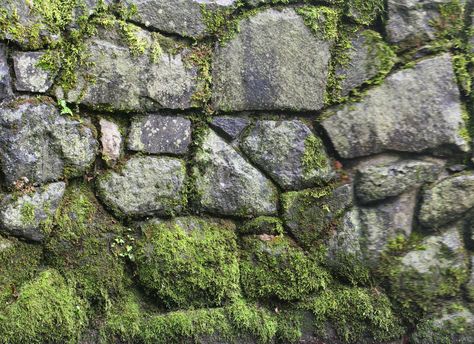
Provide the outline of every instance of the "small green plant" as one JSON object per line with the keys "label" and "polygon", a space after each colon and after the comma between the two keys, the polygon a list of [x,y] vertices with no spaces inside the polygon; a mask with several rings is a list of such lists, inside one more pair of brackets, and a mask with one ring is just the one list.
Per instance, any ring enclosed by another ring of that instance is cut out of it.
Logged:
{"label": "small green plant", "polygon": [[60,110],[60,114],[63,115],[68,115],[72,116],[74,115],[72,110],[68,107],[67,102],[63,99],[59,99],[57,104],[58,104]]}

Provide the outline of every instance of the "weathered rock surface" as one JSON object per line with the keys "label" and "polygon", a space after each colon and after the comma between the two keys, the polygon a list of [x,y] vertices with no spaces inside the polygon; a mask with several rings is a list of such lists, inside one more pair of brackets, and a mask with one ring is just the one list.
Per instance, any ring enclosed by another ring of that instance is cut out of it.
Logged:
{"label": "weathered rock surface", "polygon": [[288,8],[282,10],[268,9],[240,22],[240,31],[236,37],[222,46],[216,46],[213,64],[213,76],[214,86],[212,99],[215,108],[226,111],[249,110],[276,110],[280,109],[299,110],[318,110],[323,107],[331,43],[317,38],[304,23],[302,18],[292,9]]}
{"label": "weathered rock surface", "polygon": [[389,71],[393,62],[394,56],[389,47],[383,41],[379,34],[369,29],[364,31],[358,31],[351,39],[351,47],[348,52],[348,62],[346,65],[337,67],[335,72],[337,77],[341,78],[340,85],[340,96],[347,96],[351,90],[359,86],[375,77],[382,71]]}
{"label": "weathered rock surface", "polygon": [[81,123],[66,116],[61,116],[51,99],[47,98],[38,99],[26,97],[0,102],[0,160],[6,182],[11,185],[24,176],[32,183],[43,183],[59,179],[67,175],[68,177],[82,175],[86,170],[94,162],[98,144],[91,129],[85,125],[86,121]]}
{"label": "weathered rock surface", "polygon": [[213,117],[211,124],[218,132],[224,135],[227,139],[233,140],[237,138],[242,132],[250,123],[250,122],[247,118],[239,117],[223,116]]}
{"label": "weathered rock surface", "polygon": [[0,100],[12,94],[11,83],[11,78],[9,70],[9,67],[7,63],[7,49],[5,44],[0,44]]}
{"label": "weathered rock surface", "polygon": [[147,115],[143,117],[135,117],[132,121],[128,138],[128,149],[135,151],[140,151],[152,154],[166,153],[180,155],[186,154],[191,141],[191,120],[178,116]]}
{"label": "weathered rock surface", "polygon": [[270,176],[283,188],[287,190],[303,189],[327,182],[334,176],[330,160],[320,139],[312,133],[308,126],[299,120],[283,121],[266,121],[262,120],[257,122],[251,131],[242,139],[241,148],[251,160]]}
{"label": "weathered rock surface", "polygon": [[442,180],[431,188],[425,190],[422,196],[421,205],[419,215],[419,220],[422,225],[428,228],[441,226],[457,219],[474,206],[474,175],[470,174],[466,174],[447,178]]}
{"label": "weathered rock surface", "polygon": [[135,6],[137,14],[132,17],[133,21],[140,23],[148,27],[156,29],[161,31],[189,37],[198,38],[205,36],[207,32],[206,17],[203,11],[213,13],[231,7],[237,0],[176,0],[172,1],[166,0],[125,0],[125,3]]}
{"label": "weathered rock surface", "polygon": [[278,194],[274,185],[263,174],[250,164],[232,147],[212,131],[208,131],[201,148],[196,157],[197,167],[194,171],[197,192],[200,197],[200,205],[203,210],[212,213],[217,213],[222,215],[243,216],[243,217],[276,214]]}
{"label": "weathered rock surface", "polygon": [[110,166],[114,166],[119,159],[123,153],[124,144],[122,135],[120,129],[120,127],[115,121],[104,118],[100,118],[99,123],[100,127],[102,152],[102,159]]}
{"label": "weathered rock surface", "polygon": [[185,163],[177,158],[144,156],[146,157],[133,157],[126,162],[120,173],[111,171],[98,178],[98,184],[99,196],[110,209],[118,216],[133,216],[131,217],[158,215],[159,216],[176,214],[182,210],[186,203],[186,198],[184,192],[184,181],[186,174]]}
{"label": "weathered rock surface", "polygon": [[[164,52],[153,58],[153,49],[157,47],[159,39],[153,36],[148,32],[132,26],[136,32],[134,32],[145,48],[144,52],[132,52],[120,33],[118,28],[101,29],[97,35],[87,40],[86,49],[89,55],[88,60],[90,65],[81,68],[77,71],[79,80],[75,88],[65,94],[61,88],[56,89],[57,98],[63,98],[71,102],[78,102],[92,107],[106,110],[135,111],[151,111],[163,108],[178,109],[186,109],[192,107],[192,95],[199,90],[197,78],[197,68],[185,63],[185,51],[173,55]],[[89,82],[92,77],[96,82]]]}
{"label": "weathered rock surface", "polygon": [[430,40],[435,38],[436,26],[434,23],[440,16],[440,6],[452,4],[452,0],[434,0],[430,1],[404,0],[388,0],[388,20],[386,28],[389,42],[398,43],[405,41],[414,44],[424,40]]}
{"label": "weathered rock surface", "polygon": [[13,63],[15,75],[15,88],[19,91],[23,91],[45,93],[52,85],[54,80],[54,76],[51,72],[46,70],[38,65],[46,52],[15,52],[13,55]]}
{"label": "weathered rock surface", "polygon": [[358,200],[363,203],[367,203],[380,200],[397,195],[414,188],[418,187],[427,182],[434,182],[436,178],[442,171],[442,166],[438,164],[429,162],[413,160],[403,160],[395,163],[365,167],[357,170],[354,188]]}
{"label": "weathered rock surface", "polygon": [[329,118],[325,119],[322,123],[339,155],[344,158],[353,158],[377,153],[389,150],[409,152],[419,152],[430,149],[435,150],[440,147],[449,148],[455,151],[466,151],[470,148],[460,134],[464,128],[459,91],[455,78],[450,54],[444,54],[418,62],[413,68],[400,71],[389,76],[382,85],[368,91],[366,95],[361,102],[348,104],[329,110]]}
{"label": "weathered rock surface", "polygon": [[471,254],[471,270],[470,277],[466,285],[467,294],[470,301],[473,302],[474,302],[474,254]]}
{"label": "weathered rock surface", "polygon": [[390,240],[400,236],[408,238],[412,231],[412,227],[416,203],[417,195],[417,191],[411,191],[396,198],[371,207],[362,207],[358,208],[361,231],[360,243],[365,257],[369,262],[375,263]]}
{"label": "weathered rock surface", "polygon": [[346,212],[345,213],[342,219],[342,223],[329,239],[327,243],[328,251],[328,258],[333,261],[338,260],[341,256],[345,256],[349,255],[361,257],[361,248],[360,244],[361,232],[361,226],[358,209],[354,208]]}
{"label": "weathered rock surface", "polygon": [[40,228],[41,224],[49,218],[53,216],[65,191],[65,183],[61,182],[48,184],[29,194],[22,195],[18,197],[8,194],[0,201],[0,231],[4,231],[8,234],[18,236],[35,241],[42,241],[46,235],[45,230]]}
{"label": "weathered rock surface", "polygon": [[331,225],[334,225],[351,205],[353,201],[352,192],[352,185],[346,184],[335,189],[329,188],[289,192],[282,195],[283,216],[285,224],[300,243],[305,246],[311,245],[314,241],[325,238],[330,230]]}

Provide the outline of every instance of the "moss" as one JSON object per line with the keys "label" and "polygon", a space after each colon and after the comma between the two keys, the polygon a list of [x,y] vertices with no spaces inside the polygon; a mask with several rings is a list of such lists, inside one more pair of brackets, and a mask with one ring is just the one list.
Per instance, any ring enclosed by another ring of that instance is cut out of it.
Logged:
{"label": "moss", "polygon": [[192,96],[192,101],[194,106],[203,108],[206,115],[210,115],[214,112],[210,105],[210,101],[212,93],[212,74],[211,69],[212,51],[213,49],[211,44],[203,44],[193,48],[190,54],[186,55],[185,62],[189,68],[195,67],[197,70],[197,79],[198,85],[195,92]]}
{"label": "moss", "polygon": [[80,295],[88,300],[96,310],[102,311],[107,307],[111,299],[123,293],[129,282],[124,270],[124,266],[117,255],[121,252],[117,249],[112,250],[111,245],[115,238],[125,235],[126,230],[114,219],[104,211],[95,198],[89,187],[80,183],[74,183],[69,186],[61,203],[53,219],[51,236],[46,244],[46,260],[49,265],[59,270],[66,278],[70,284],[74,285]]}
{"label": "moss", "polygon": [[261,234],[280,235],[284,233],[284,229],[282,221],[279,218],[267,216],[261,216],[256,218],[255,218],[246,222],[240,227],[239,231],[244,234]]}
{"label": "moss", "polygon": [[346,12],[346,15],[353,19],[357,23],[363,25],[369,25],[373,23],[375,19],[383,13],[385,4],[384,0],[347,0],[345,8]]}
{"label": "moss", "polygon": [[137,268],[137,274],[141,282],[153,296],[157,297],[168,308],[178,307],[183,308],[221,305],[232,299],[239,290],[239,271],[236,253],[237,248],[232,225],[224,221],[208,221],[197,218],[180,218],[176,220],[159,224],[150,223],[144,226],[143,231],[144,238],[139,241],[136,258]]}
{"label": "moss", "polygon": [[240,266],[241,274],[241,283],[243,291],[250,298],[277,298],[285,301],[298,300],[311,293],[326,288],[330,281],[331,277],[318,263],[313,257],[309,256],[289,239],[282,236],[261,235],[243,238]]}
{"label": "moss", "polygon": [[35,209],[34,205],[28,202],[26,202],[22,204],[20,211],[21,217],[21,221],[25,224],[34,224],[36,219],[35,210]]}
{"label": "moss", "polygon": [[305,148],[304,153],[302,158],[303,174],[310,174],[316,171],[329,169],[330,163],[325,150],[324,145],[321,139],[314,135],[310,135],[304,140]]}
{"label": "moss", "polygon": [[321,6],[302,6],[304,7],[297,8],[296,12],[301,15],[305,23],[313,32],[319,38],[331,41],[338,39],[338,30],[339,20],[341,12],[332,8]]}
{"label": "moss", "polygon": [[474,57],[470,54],[459,54],[453,56],[453,64],[454,70],[460,90],[463,94],[467,96],[471,93],[472,89],[472,83],[471,76],[469,71],[469,67],[474,61]]}
{"label": "moss", "polygon": [[432,20],[430,24],[435,30],[436,39],[432,44],[432,49],[437,51],[442,50],[447,50],[451,48],[462,49],[464,45],[462,34],[464,27],[464,4],[462,4],[460,0],[453,0],[439,5],[439,16]]}
{"label": "moss", "polygon": [[346,343],[361,343],[373,340],[379,342],[399,339],[403,335],[404,331],[393,312],[388,298],[380,291],[376,289],[367,289],[356,287],[332,286],[303,306],[311,310],[315,317],[315,324],[317,331],[323,338],[328,333],[327,328],[327,324],[332,328],[339,339]]}
{"label": "moss", "polygon": [[358,255],[350,253],[344,252],[338,252],[336,256],[326,262],[325,265],[331,273],[339,279],[352,285],[368,285],[371,281],[370,269],[365,261]]}
{"label": "moss", "polygon": [[390,47],[390,46],[383,41],[383,39],[379,33],[371,30],[366,30],[362,33],[366,41],[365,43],[368,48],[369,54],[376,57],[376,67],[377,73],[372,79],[367,82],[368,85],[380,84],[392,69],[396,61],[397,57],[394,51]]}
{"label": "moss", "polygon": [[13,302],[5,306],[0,307],[0,323],[1,343],[43,343],[47,342],[62,343],[77,343],[79,335],[86,324],[85,306],[75,294],[73,289],[69,287],[61,275],[56,270],[47,270],[40,273],[37,278],[23,285],[19,291],[18,298]]}

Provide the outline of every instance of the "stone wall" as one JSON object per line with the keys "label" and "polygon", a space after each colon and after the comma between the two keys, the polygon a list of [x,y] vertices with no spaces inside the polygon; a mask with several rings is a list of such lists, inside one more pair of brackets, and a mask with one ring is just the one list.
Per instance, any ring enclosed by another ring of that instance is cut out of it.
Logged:
{"label": "stone wall", "polygon": [[474,48],[473,3],[455,0],[72,0],[0,0],[0,343],[471,343],[474,336],[474,166],[472,161]]}

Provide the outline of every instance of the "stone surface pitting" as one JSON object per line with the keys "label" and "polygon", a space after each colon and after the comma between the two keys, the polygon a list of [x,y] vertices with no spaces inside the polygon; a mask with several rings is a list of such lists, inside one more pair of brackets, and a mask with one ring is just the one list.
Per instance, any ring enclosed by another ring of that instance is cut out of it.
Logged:
{"label": "stone surface pitting", "polygon": [[225,111],[254,110],[294,110],[305,111],[318,110],[323,108],[331,43],[317,38],[304,23],[302,18],[292,9],[287,8],[280,11],[273,9],[269,9],[241,21],[239,33],[233,39],[222,46],[216,46],[213,62],[213,90],[212,99],[214,108]]}
{"label": "stone surface pitting", "polygon": [[186,174],[185,164],[182,160],[168,157],[136,156],[128,160],[119,173],[111,171],[99,178],[97,186],[99,191],[99,196],[108,207],[116,214],[120,216],[134,217],[155,215],[162,216],[167,216],[179,213],[186,204],[186,198],[184,192],[184,181]]}
{"label": "stone surface pitting", "polygon": [[19,91],[23,91],[44,93],[52,86],[54,79],[54,75],[49,71],[39,66],[42,57],[44,56],[45,52],[15,52],[13,55],[13,61],[15,76],[15,88]]}
{"label": "stone surface pitting", "polygon": [[412,68],[399,71],[387,77],[381,85],[369,90],[360,102],[344,105],[328,110],[328,117],[322,123],[339,155],[344,158],[354,158],[387,151],[418,152],[448,147],[458,152],[470,150],[461,133],[465,125],[463,121],[460,95],[453,69],[452,58],[450,54],[443,54],[438,56],[420,61]]}
{"label": "stone surface pitting", "polygon": [[166,116],[154,114],[142,117],[135,117],[132,121],[128,138],[128,149],[134,151],[141,151],[146,153],[155,154],[165,153],[170,154],[182,155],[187,153],[191,140],[191,121],[181,116]]}

